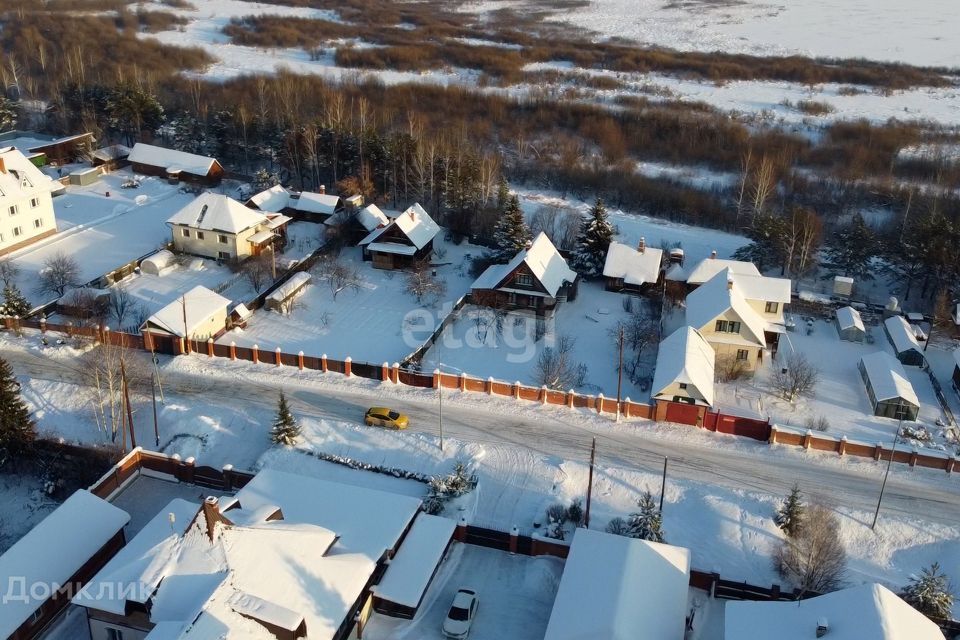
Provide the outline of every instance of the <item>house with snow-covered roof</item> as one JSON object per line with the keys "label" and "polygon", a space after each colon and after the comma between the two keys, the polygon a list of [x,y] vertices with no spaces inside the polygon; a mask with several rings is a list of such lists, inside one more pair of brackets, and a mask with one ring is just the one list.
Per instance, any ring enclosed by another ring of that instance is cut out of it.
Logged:
{"label": "house with snow-covered roof", "polygon": [[55,182],[45,175],[18,150],[12,147],[0,148],[0,257],[57,233],[57,224],[54,212],[51,192]]}
{"label": "house with snow-covered roof", "polygon": [[286,227],[290,220],[288,216],[278,213],[265,214],[247,207],[225,195],[206,192],[196,198],[166,221],[171,226],[174,247],[177,251],[226,261],[236,261],[259,255],[269,247],[279,248],[283,246],[286,236]]}
{"label": "house with snow-covered roof", "polygon": [[682,280],[691,290],[711,279],[721,270],[728,270],[736,275],[744,275],[761,276],[760,272],[752,262],[718,258],[717,251],[712,251],[710,256],[687,268],[671,271],[671,278]]}
{"label": "house with snow-covered roof", "polygon": [[300,219],[316,222],[323,222],[343,210],[343,202],[340,196],[327,194],[325,186],[321,185],[318,192],[292,192],[280,185],[275,185],[249,198],[246,203],[247,207],[268,213],[282,213]]}
{"label": "house with snow-covered roof", "polygon": [[[208,498],[201,504],[174,499],[95,577],[90,587],[73,599],[86,610],[92,640],[111,640],[117,637],[178,640],[221,638],[341,640],[366,623],[378,583],[384,585],[382,596],[420,601],[453,533],[453,522],[431,516],[428,524],[421,525],[420,499],[271,470],[262,470],[233,497]],[[411,544],[409,560],[401,559],[406,544]]]}
{"label": "house with snow-covered roof", "polygon": [[829,640],[944,640],[944,636],[937,625],[884,586],[874,583],[869,583],[798,601],[730,601],[726,603],[724,615],[724,640],[754,640],[760,638],[775,638],[779,640],[807,640],[820,637]]}
{"label": "house with snow-covered roof", "polygon": [[874,415],[906,420],[916,420],[919,411],[920,403],[915,391],[907,376],[903,367],[897,359],[885,352],[879,351],[863,356],[860,361],[858,367],[866,389]]}
{"label": "house with snow-covered roof", "polygon": [[[0,613],[0,637],[15,640],[33,638],[69,604],[69,597],[87,583],[124,544],[124,527],[131,519],[127,513],[85,490],[78,490],[4,553],[0,557],[0,573],[5,591]],[[59,585],[63,588],[51,593],[51,585]],[[22,579],[22,593],[15,590]]]}
{"label": "house with snow-covered roof", "polygon": [[643,293],[655,286],[660,281],[663,261],[663,251],[658,248],[647,247],[645,239],[641,238],[636,248],[617,242],[612,242],[609,246],[603,271],[606,289],[610,291],[625,291],[635,293]]}
{"label": "house with snow-covered roof", "polygon": [[390,224],[392,218],[385,213],[375,204],[370,204],[364,207],[357,207],[350,204],[325,220],[324,224],[331,229],[335,229],[338,234],[348,242],[356,242],[380,228],[385,227]]}
{"label": "house with snow-covered roof", "polygon": [[548,624],[544,640],[575,640],[594,639],[615,640],[681,640],[685,637],[690,569],[690,551],[686,548],[626,537],[578,527],[574,534]]}
{"label": "house with snow-covered roof", "polygon": [[884,330],[890,344],[893,348],[898,360],[905,365],[912,366],[923,366],[925,362],[925,357],[914,330],[904,317],[899,315],[892,315],[884,321]]}
{"label": "house with snow-covered roof", "polygon": [[506,309],[525,309],[534,311],[539,315],[551,315],[558,303],[575,299],[577,290],[578,274],[572,270],[545,233],[541,232],[526,249],[519,252],[509,263],[489,266],[471,285],[473,304]]}
{"label": "house with snow-covered roof", "polygon": [[359,242],[363,252],[363,260],[372,261],[374,268],[385,269],[397,269],[409,267],[430,257],[433,249],[433,242],[440,229],[430,215],[418,204],[414,204],[386,225],[376,227]]}
{"label": "house with snow-covered roof", "polygon": [[127,159],[131,164],[133,171],[147,175],[164,177],[172,181],[182,181],[212,186],[220,183],[224,175],[224,167],[214,158],[138,142],[129,152]]}
{"label": "house with snow-covered roof", "polygon": [[651,399],[711,407],[714,403],[715,352],[699,331],[686,325],[676,330],[660,343],[651,390]]}

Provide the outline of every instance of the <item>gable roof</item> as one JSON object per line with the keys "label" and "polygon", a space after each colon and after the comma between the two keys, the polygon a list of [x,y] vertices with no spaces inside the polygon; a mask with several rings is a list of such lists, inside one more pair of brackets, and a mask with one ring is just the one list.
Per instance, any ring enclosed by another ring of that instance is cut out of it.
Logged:
{"label": "gable roof", "polygon": [[839,327],[844,330],[854,328],[865,333],[865,326],[862,321],[860,314],[857,310],[849,306],[836,309],[836,316]]}
{"label": "gable roof", "polygon": [[[362,246],[372,244],[382,235],[392,228],[397,227],[418,251],[429,243],[439,233],[439,227],[429,214],[417,203],[409,207],[395,219],[385,226],[375,228],[358,244]],[[380,243],[383,248],[389,243]]]}
{"label": "gable roof", "polygon": [[690,554],[689,549],[580,528],[575,532],[546,631],[545,640],[680,640],[684,638],[689,584]]}
{"label": "gable roof", "polygon": [[715,352],[699,331],[688,325],[676,330],[660,343],[651,390],[651,396],[655,397],[673,383],[693,384],[711,407],[714,403]]}
{"label": "gable roof", "polygon": [[160,167],[169,172],[179,171],[197,175],[207,175],[217,161],[213,158],[162,147],[137,142],[129,153],[128,160],[133,163]]}
{"label": "gable roof", "polygon": [[290,196],[290,192],[281,185],[277,184],[250,197],[247,202],[255,205],[258,210],[276,213],[287,207]]}
{"label": "gable roof", "polygon": [[884,324],[891,342],[897,354],[912,350],[919,351],[922,355],[922,349],[910,324],[901,316],[896,315],[888,318],[884,321]]}
{"label": "gable roof", "polygon": [[754,264],[750,262],[729,259],[711,258],[707,258],[702,260],[688,271],[686,277],[686,283],[694,285],[704,283],[711,279],[718,273],[723,270],[728,270],[734,274],[740,274],[756,276],[760,276],[761,274]]}
{"label": "gable roof", "polygon": [[[184,337],[184,328],[191,335],[215,313],[230,306],[231,301],[221,295],[202,286],[198,285],[151,316],[146,322],[179,337]],[[184,317],[184,304],[186,308],[186,321]]]}
{"label": "gable roof", "polygon": [[[748,332],[749,336],[740,336],[759,346],[765,346],[764,329],[767,324],[746,300],[737,286],[737,278],[726,268],[715,274],[712,278],[689,294],[686,299],[686,321],[688,325],[702,330],[724,313],[731,310],[737,315]],[[733,286],[727,286],[730,281]]]}
{"label": "gable roof", "polygon": [[335,212],[340,203],[340,197],[336,195],[316,193],[317,192],[301,192],[297,198],[291,197],[289,205],[295,210],[308,213],[325,214],[329,215]]}
{"label": "gable roof", "polygon": [[95,159],[106,162],[125,158],[129,157],[131,150],[129,147],[121,144],[113,144],[96,150],[90,155]]}
{"label": "gable roof", "polygon": [[878,351],[861,357],[861,362],[869,380],[877,401],[882,401],[900,398],[918,407],[920,406],[919,400],[912,385],[909,380],[901,363],[893,356],[886,352]]}
{"label": "gable roof", "polygon": [[[574,282],[578,275],[571,269],[545,233],[540,232],[529,248],[520,251],[507,265],[493,265],[484,271],[470,287],[474,289],[495,289],[504,287],[506,278],[521,264],[525,264],[551,297],[555,297],[564,282]],[[532,293],[524,289],[523,293]]]}
{"label": "gable roof", "polygon": [[775,302],[786,304],[791,302],[791,280],[786,278],[779,278],[741,273],[735,273],[737,285],[745,299],[767,302]]}
{"label": "gable roof", "polygon": [[235,234],[268,222],[268,218],[264,214],[247,207],[225,195],[205,192],[189,203],[173,216],[167,220],[167,224],[187,226],[194,229],[225,232]]}
{"label": "gable roof", "polygon": [[15,148],[0,148],[0,161],[5,169],[0,172],[0,199],[11,198],[16,201],[31,195],[39,193],[48,193],[56,186],[53,180],[40,171],[25,155]]}
{"label": "gable roof", "polygon": [[753,640],[757,638],[775,638],[779,640],[808,640],[814,637],[818,621],[825,618],[830,626],[826,638],[836,640],[944,640],[944,636],[936,625],[888,589],[876,583],[870,583],[795,602],[727,601],[725,611],[725,640]]}
{"label": "gable roof", "polygon": [[389,218],[374,204],[370,204],[365,207],[356,213],[355,219],[361,224],[361,226],[369,232],[380,226],[386,226],[389,222]]}
{"label": "gable roof", "polygon": [[612,242],[609,246],[604,265],[603,276],[609,278],[621,278],[627,284],[639,286],[648,283],[654,283],[658,280],[662,261],[663,251],[658,248],[646,247],[642,253],[637,249],[627,245],[616,242]]}
{"label": "gable roof", "polygon": [[[127,524],[130,518],[126,512],[84,490],[78,490],[3,554],[0,558],[0,575],[6,579],[16,577],[25,579],[24,598],[5,598],[0,609],[0,637],[10,637],[46,600],[50,594],[41,594],[47,597],[35,598],[30,585],[64,584]],[[6,583],[3,589],[9,589],[11,585]]]}

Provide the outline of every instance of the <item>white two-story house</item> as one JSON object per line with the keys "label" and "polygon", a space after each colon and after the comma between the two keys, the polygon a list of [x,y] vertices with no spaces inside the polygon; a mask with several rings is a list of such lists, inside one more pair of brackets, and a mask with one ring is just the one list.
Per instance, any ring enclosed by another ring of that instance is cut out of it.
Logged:
{"label": "white two-story house", "polygon": [[11,252],[56,233],[57,229],[51,194],[51,180],[36,167],[19,151],[12,147],[0,149],[0,256]]}

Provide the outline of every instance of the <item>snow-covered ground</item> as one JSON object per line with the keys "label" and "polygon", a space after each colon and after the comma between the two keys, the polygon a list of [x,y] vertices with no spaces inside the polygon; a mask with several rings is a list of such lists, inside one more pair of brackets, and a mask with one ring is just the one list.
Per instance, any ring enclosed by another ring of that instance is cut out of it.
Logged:
{"label": "snow-covered ground", "polygon": [[298,305],[290,315],[264,310],[258,311],[245,329],[236,329],[223,335],[218,341],[221,345],[236,342],[238,346],[252,347],[255,343],[261,350],[275,350],[278,346],[286,353],[302,352],[317,357],[325,354],[334,359],[350,358],[377,364],[401,360],[423,342],[452,307],[453,302],[467,292],[472,281],[469,275],[469,255],[480,255],[483,249],[465,243],[460,245],[446,242],[441,234],[436,238],[433,262],[442,265],[437,268],[438,277],[446,281],[447,289],[443,302],[420,305],[406,289],[406,272],[374,269],[371,262],[362,262],[360,248],[345,249],[340,258],[358,269],[363,281],[358,289],[341,291],[334,299],[329,282],[316,275],[298,299]]}
{"label": "snow-covered ground", "polygon": [[0,474],[0,555],[5,551],[58,506],[58,502],[47,496],[39,479],[25,474],[5,474]]}

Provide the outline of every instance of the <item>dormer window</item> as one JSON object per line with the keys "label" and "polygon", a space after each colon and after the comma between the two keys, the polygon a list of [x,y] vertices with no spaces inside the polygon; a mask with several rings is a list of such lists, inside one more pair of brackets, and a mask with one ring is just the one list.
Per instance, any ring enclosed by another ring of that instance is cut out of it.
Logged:
{"label": "dormer window", "polygon": [[517,273],[515,280],[516,284],[522,286],[533,286],[533,278],[531,274]]}

